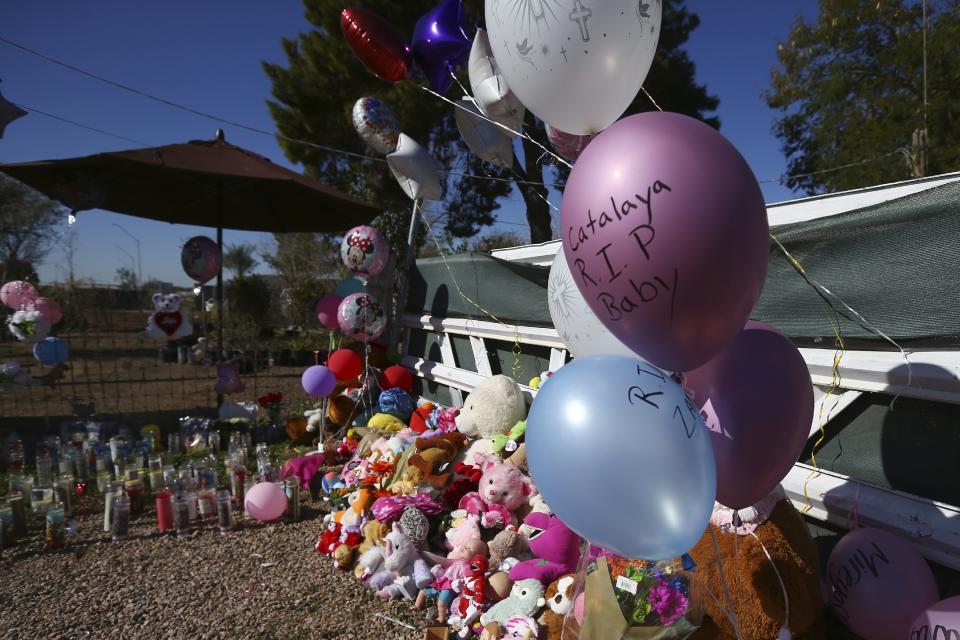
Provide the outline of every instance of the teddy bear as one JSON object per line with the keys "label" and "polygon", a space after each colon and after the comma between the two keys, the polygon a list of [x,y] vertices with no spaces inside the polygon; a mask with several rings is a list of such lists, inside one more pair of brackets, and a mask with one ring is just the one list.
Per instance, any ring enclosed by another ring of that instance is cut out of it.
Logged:
{"label": "teddy bear", "polygon": [[466,444],[466,438],[458,432],[452,432],[430,438],[419,437],[413,442],[417,452],[409,459],[408,464],[421,470],[424,481],[429,483],[438,488],[445,487],[450,477],[449,473],[438,474],[439,469],[454,460],[462,447]]}
{"label": "teddy bear", "polygon": [[179,294],[165,294],[157,292],[151,297],[156,310],[149,316],[146,331],[150,337],[161,339],[176,338],[191,335],[193,328],[188,318],[179,308],[183,297]]}
{"label": "teddy bear", "polygon": [[575,574],[567,574],[560,577],[549,585],[545,593],[546,607],[541,615],[537,620],[540,626],[540,640],[561,640],[566,616],[573,611],[574,598]]}
{"label": "teddy bear", "polygon": [[510,578],[515,581],[531,578],[536,579],[546,586],[562,575],[576,571],[580,556],[580,538],[553,514],[529,513],[524,520],[525,524],[538,530],[529,539],[530,549],[536,557],[518,564],[510,571]]}
{"label": "teddy bear", "polygon": [[385,537],[383,563],[381,570],[369,578],[367,584],[383,599],[402,597],[412,600],[416,598],[419,590],[431,582],[433,576],[426,562],[417,550],[412,540],[401,532],[398,526],[395,522],[391,531]]}
{"label": "teddy bear", "polygon": [[508,432],[518,422],[524,419],[527,411],[525,398],[518,384],[506,375],[498,374],[485,379],[472,390],[456,418],[456,424],[458,431],[466,436],[477,439],[468,449],[463,460],[469,464],[475,464],[477,454],[488,454],[492,452],[491,437]]}
{"label": "teddy bear", "polygon": [[460,501],[459,508],[466,509],[469,513],[481,515],[481,525],[487,528],[501,528],[505,526],[518,524],[515,512],[527,502],[528,497],[536,491],[531,479],[526,476],[515,466],[502,462],[494,456],[480,455],[477,460],[482,472],[477,492],[468,493]]}
{"label": "teddy bear", "polygon": [[355,576],[363,581],[381,569],[383,558],[383,543],[385,536],[391,531],[390,527],[375,520],[369,520],[361,528],[363,540],[357,549],[359,556],[354,572]]}
{"label": "teddy bear", "polygon": [[338,543],[333,550],[334,567],[343,570],[347,570],[353,562],[356,550],[362,541],[361,527],[354,525],[348,525],[342,526]]}
{"label": "teddy bear", "polygon": [[488,544],[489,551],[490,565],[502,571],[509,571],[520,562],[531,558],[532,554],[528,537],[523,535],[516,528],[508,527],[502,531],[498,532]]}
{"label": "teddy bear", "polygon": [[497,622],[504,628],[508,619],[515,616],[524,616],[535,619],[537,613],[545,604],[544,595],[545,591],[543,586],[537,579],[526,579],[515,582],[511,590],[509,597],[495,604],[488,610],[480,616],[480,623],[484,626],[491,622]]}
{"label": "teddy bear", "polygon": [[405,495],[407,496],[416,494],[424,480],[423,472],[418,468],[408,464],[399,475],[388,487],[388,491],[398,495]]}
{"label": "teddy bear", "polygon": [[[699,581],[708,592],[720,596],[724,591],[714,548],[714,537],[723,563],[723,573],[743,640],[764,640],[778,637],[785,622],[784,596],[774,568],[764,552],[764,546],[775,563],[789,598],[789,631],[795,640],[824,638],[822,601],[820,588],[819,561],[817,548],[800,515],[778,487],[771,496],[752,508],[739,513],[751,512],[749,516],[731,522],[730,510],[717,506],[710,527],[690,553],[697,566]],[[735,639],[733,626],[714,599],[705,596],[702,601],[709,620],[691,637],[697,640]]]}

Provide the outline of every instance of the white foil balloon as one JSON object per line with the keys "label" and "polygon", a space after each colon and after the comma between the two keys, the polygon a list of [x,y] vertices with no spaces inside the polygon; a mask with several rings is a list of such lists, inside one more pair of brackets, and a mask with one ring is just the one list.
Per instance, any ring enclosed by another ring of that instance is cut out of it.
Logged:
{"label": "white foil balloon", "polygon": [[401,132],[396,151],[387,155],[388,166],[403,190],[411,199],[442,200],[442,187],[434,160],[427,151],[411,138]]}
{"label": "white foil balloon", "polygon": [[639,91],[648,72],[657,47],[662,13],[662,0],[485,0],[486,25],[494,56],[511,89],[525,106],[542,120],[565,132],[580,135],[593,134],[603,130],[620,117]]}
{"label": "white foil balloon", "polygon": [[501,167],[508,168],[512,167],[514,156],[511,138],[498,126],[483,118],[476,104],[467,96],[458,101],[458,107],[454,107],[456,120],[459,131],[465,142],[472,152],[484,160]]}
{"label": "white foil balloon", "polygon": [[375,151],[385,154],[391,153],[397,148],[399,131],[399,127],[395,116],[387,104],[375,97],[364,97],[357,100],[352,111],[353,124],[359,136]]}
{"label": "white foil balloon", "polygon": [[637,355],[615,337],[595,315],[583,297],[570,271],[563,251],[559,250],[555,257],[548,278],[548,301],[549,311],[555,327],[571,354],[575,357],[602,354],[624,355],[640,359]]}
{"label": "white foil balloon", "polygon": [[[474,98],[481,111],[489,118],[504,125],[513,131],[519,131],[522,126],[525,113],[524,106],[511,90],[493,55],[487,33],[482,29],[477,29],[468,62],[469,81]],[[505,131],[512,138],[516,135]]]}

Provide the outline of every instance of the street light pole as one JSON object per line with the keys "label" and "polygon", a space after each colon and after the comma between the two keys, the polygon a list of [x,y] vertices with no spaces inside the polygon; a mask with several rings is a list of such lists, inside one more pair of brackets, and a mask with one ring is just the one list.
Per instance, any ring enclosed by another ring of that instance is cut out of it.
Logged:
{"label": "street light pole", "polygon": [[143,284],[142,272],[141,249],[139,238],[137,238],[118,223],[113,223],[111,224],[119,229],[127,235],[135,242],[137,251],[137,277],[140,285]]}

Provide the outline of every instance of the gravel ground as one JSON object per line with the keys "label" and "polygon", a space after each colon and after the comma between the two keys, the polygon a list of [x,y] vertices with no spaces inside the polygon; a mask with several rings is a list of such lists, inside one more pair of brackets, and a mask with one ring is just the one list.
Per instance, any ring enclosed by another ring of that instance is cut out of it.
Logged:
{"label": "gravel ground", "polygon": [[[221,536],[214,522],[197,527],[190,538],[179,540],[171,535],[158,535],[152,509],[132,522],[130,539],[114,544],[102,529],[101,503],[94,497],[79,519],[78,529],[64,552],[43,550],[40,519],[31,519],[30,537],[3,551],[0,561],[0,639],[122,638],[126,640],[176,638],[303,638],[404,639],[423,638],[424,614],[410,612],[406,601],[382,602],[351,575],[333,570],[331,561],[312,549],[321,528],[321,504],[305,503],[301,523],[267,525],[246,519],[239,530]],[[410,629],[376,616],[389,615],[415,628]]]}

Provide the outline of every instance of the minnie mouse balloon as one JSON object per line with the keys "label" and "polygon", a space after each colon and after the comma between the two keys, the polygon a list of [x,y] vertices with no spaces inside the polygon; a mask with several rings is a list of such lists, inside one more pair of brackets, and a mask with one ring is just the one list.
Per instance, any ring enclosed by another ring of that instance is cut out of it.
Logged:
{"label": "minnie mouse balloon", "polygon": [[11,309],[16,310],[24,308],[39,296],[37,289],[31,283],[24,281],[11,281],[4,284],[0,289],[0,300],[6,306]]}
{"label": "minnie mouse balloon", "polygon": [[342,32],[347,42],[361,61],[375,74],[381,78],[393,82],[407,79],[412,63],[410,46],[387,22],[373,12],[355,7],[348,7],[342,11],[340,23]]}
{"label": "minnie mouse balloon", "polygon": [[341,331],[345,336],[358,341],[367,341],[374,340],[382,335],[386,326],[386,314],[382,306],[370,294],[358,293],[346,297],[340,306],[338,314]]}
{"label": "minnie mouse balloon", "polygon": [[365,279],[380,273],[383,269],[389,256],[389,248],[384,238],[375,228],[368,226],[358,226],[348,231],[345,235],[341,244],[341,256],[344,263],[356,276]]}
{"label": "minnie mouse balloon", "polygon": [[656,50],[661,22],[662,4],[661,0],[555,0],[545,1],[485,0],[486,24],[494,55],[512,90],[523,104],[542,120],[572,134],[592,134],[603,130],[620,117],[636,96],[646,78]]}
{"label": "minnie mouse balloon", "polygon": [[197,236],[188,240],[183,247],[181,254],[181,263],[186,274],[192,279],[200,284],[204,284],[219,273],[221,262],[221,256],[219,248],[213,240],[204,236]]}
{"label": "minnie mouse balloon", "polygon": [[359,136],[374,150],[383,154],[389,154],[396,150],[400,133],[397,119],[388,105],[379,99],[372,97],[363,97],[356,101],[352,112],[353,124]]}

